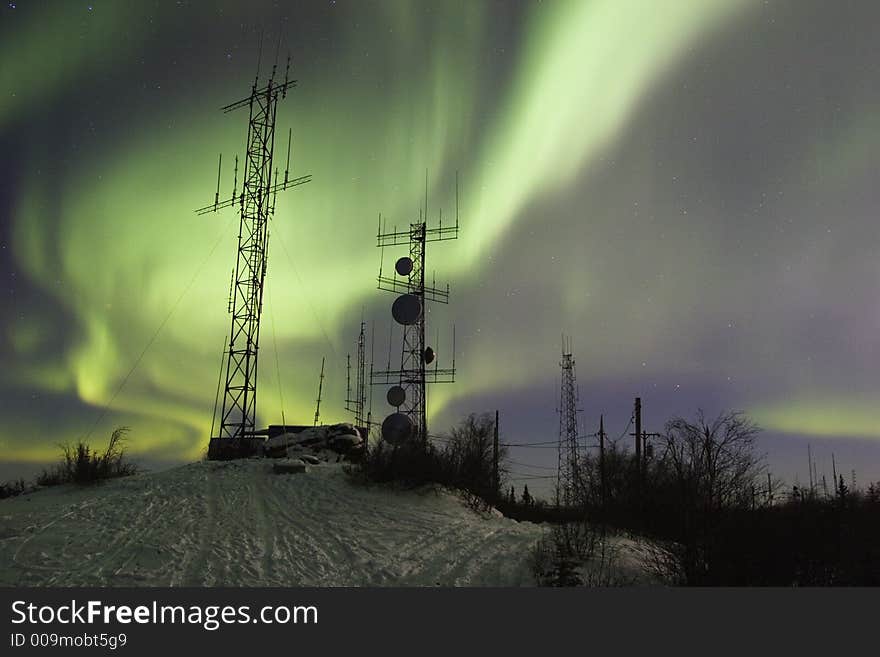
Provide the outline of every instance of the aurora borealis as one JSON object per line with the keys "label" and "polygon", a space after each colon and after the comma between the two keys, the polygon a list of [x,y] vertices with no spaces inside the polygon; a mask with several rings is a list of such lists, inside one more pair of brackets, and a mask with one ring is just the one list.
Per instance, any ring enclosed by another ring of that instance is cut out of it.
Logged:
{"label": "aurora borealis", "polygon": [[[647,430],[658,432],[669,415],[734,408],[749,412],[761,426],[772,469],[789,478],[805,470],[808,441],[822,466],[832,452],[862,480],[880,478],[880,280],[878,46],[874,32],[880,10],[871,2],[720,0],[610,0],[503,2],[19,2],[0,8],[0,124],[3,182],[0,197],[0,263],[3,269],[1,458],[10,465],[53,459],[59,443],[92,431],[97,443],[119,423],[132,426],[131,450],[162,462],[197,458],[206,446],[222,345],[229,327],[225,307],[239,221],[232,211],[197,217],[192,210],[213,201],[218,153],[242,156],[247,118],[218,108],[248,94],[257,62],[257,32],[266,31],[262,71],[271,65],[279,30],[299,85],[279,107],[279,135],[293,127],[293,175],[313,174],[313,182],[280,195],[271,230],[258,397],[260,423],[287,421],[310,422],[321,358],[328,357],[322,416],[342,421],[346,354],[353,351],[361,314],[376,325],[376,363],[386,359],[391,296],[374,289],[381,255],[374,242],[378,212],[400,227],[419,214],[427,171],[430,214],[453,215],[455,172],[461,176],[461,238],[428,248],[429,269],[452,286],[451,303],[429,315],[429,339],[440,329],[439,358],[448,358],[452,322],[456,324],[458,383],[429,389],[431,429],[442,430],[467,412],[500,409],[504,436],[513,443],[555,439],[560,333],[572,336],[586,433],[594,430],[602,411],[612,437],[624,429],[634,395],[643,397]],[[549,449],[513,455],[519,462],[550,463]],[[231,193],[232,169],[225,166],[220,196]],[[385,413],[384,390],[376,389],[373,413]],[[276,349],[284,390],[277,386]]]}

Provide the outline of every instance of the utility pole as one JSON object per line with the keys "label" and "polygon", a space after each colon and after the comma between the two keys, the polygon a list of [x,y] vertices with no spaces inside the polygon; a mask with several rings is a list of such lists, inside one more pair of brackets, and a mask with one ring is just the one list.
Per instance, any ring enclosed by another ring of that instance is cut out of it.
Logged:
{"label": "utility pole", "polygon": [[607,499],[606,488],[605,457],[605,441],[604,420],[604,416],[600,414],[599,441],[600,453],[599,462],[600,484],[602,507],[604,512]]}
{"label": "utility pole", "polygon": [[635,438],[636,483],[636,495],[640,506],[642,502],[642,499],[647,450],[647,445],[646,443],[648,435],[655,436],[659,436],[659,434],[646,434],[642,429],[642,406],[640,397],[636,397],[634,401],[634,414],[635,430],[632,434]]}
{"label": "utility pole", "polygon": [[320,414],[320,407],[322,394],[322,390],[324,375],[325,357],[322,357],[322,362],[320,375],[319,380],[319,385],[317,401],[315,414],[314,421],[314,426],[318,426]]}
{"label": "utility pole", "polygon": [[808,442],[808,466],[810,489],[810,497],[812,498],[814,491],[813,466],[813,463],[811,451],[811,446]]}
{"label": "utility pole", "polygon": [[641,476],[641,457],[642,453],[641,446],[642,439],[641,434],[641,398],[636,396],[635,401],[634,413],[635,421],[635,448],[636,460],[638,464],[639,476]]}
{"label": "utility pole", "polygon": [[499,464],[499,412],[496,408],[494,429],[493,452],[493,491],[497,499],[500,493]]}

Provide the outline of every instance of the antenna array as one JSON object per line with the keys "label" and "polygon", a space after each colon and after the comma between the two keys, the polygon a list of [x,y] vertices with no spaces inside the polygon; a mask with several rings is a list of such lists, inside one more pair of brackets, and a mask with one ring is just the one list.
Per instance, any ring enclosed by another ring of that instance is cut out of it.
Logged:
{"label": "antenna array", "polygon": [[319,380],[318,394],[316,402],[316,409],[314,419],[314,426],[318,426],[320,419],[320,407],[322,399],[322,394],[324,377],[325,361],[325,357],[322,357],[322,362]]}
{"label": "antenna array", "polygon": [[395,276],[384,276],[380,265],[377,288],[398,294],[392,306],[392,314],[395,321],[403,326],[403,333],[400,368],[377,371],[370,371],[370,385],[392,385],[387,394],[388,403],[397,409],[382,424],[382,437],[395,445],[413,439],[423,442],[427,441],[426,408],[426,383],[451,383],[455,380],[454,329],[452,367],[440,368],[433,348],[425,345],[425,306],[427,301],[449,303],[449,286],[438,288],[435,281],[429,286],[425,285],[426,243],[457,239],[459,231],[458,192],[458,179],[456,175],[456,209],[454,225],[443,225],[442,212],[437,227],[427,228],[427,178],[425,205],[420,211],[419,221],[410,224],[408,230],[386,230],[380,214],[377,235],[377,247],[409,246],[409,255],[399,258],[395,264]]}

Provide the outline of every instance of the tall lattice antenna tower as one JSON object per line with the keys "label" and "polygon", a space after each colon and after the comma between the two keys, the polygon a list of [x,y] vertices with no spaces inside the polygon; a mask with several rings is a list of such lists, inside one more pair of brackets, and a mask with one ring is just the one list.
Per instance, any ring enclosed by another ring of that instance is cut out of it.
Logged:
{"label": "tall lattice antenna tower", "polygon": [[399,258],[395,264],[395,276],[385,276],[380,266],[377,288],[399,294],[392,306],[392,315],[395,321],[403,326],[403,334],[400,369],[371,372],[370,385],[394,385],[387,391],[387,402],[397,410],[385,418],[382,425],[382,437],[395,446],[413,438],[424,443],[427,439],[426,408],[426,383],[454,383],[455,373],[455,341],[453,329],[452,364],[451,368],[427,367],[435,362],[435,350],[425,344],[425,305],[427,301],[449,303],[449,285],[444,289],[436,288],[436,280],[428,287],[425,282],[427,243],[457,239],[459,231],[458,190],[458,178],[456,174],[456,205],[454,225],[444,225],[441,211],[438,225],[429,229],[427,225],[427,179],[426,175],[425,205],[420,211],[418,221],[410,224],[407,230],[386,230],[380,214],[376,245],[381,248],[402,245],[409,246],[409,255]]}
{"label": "tall lattice antenna tower", "polygon": [[248,107],[249,115],[242,188],[238,190],[238,160],[236,156],[235,178],[231,198],[220,201],[221,153],[214,203],[195,211],[200,215],[238,204],[240,215],[239,239],[229,309],[232,317],[225,368],[224,388],[218,435],[210,438],[208,458],[232,458],[246,455],[250,450],[249,438],[255,430],[258,354],[260,321],[267,264],[268,224],[274,214],[277,192],[309,182],[312,176],[290,177],[290,155],[292,131],[288,133],[288,151],[283,180],[279,181],[278,167],[273,170],[277,100],[285,98],[288,90],[296,86],[296,80],[289,80],[290,60],[288,56],[283,82],[275,82],[277,61],[266,83],[261,87],[258,72],[249,96],[221,108],[224,113]]}
{"label": "tall lattice antenna tower", "polygon": [[579,502],[580,484],[580,476],[577,415],[578,411],[578,397],[574,357],[572,356],[571,341],[563,336],[562,358],[560,363],[561,371],[560,405],[558,410],[559,418],[557,496],[557,505],[569,506]]}
{"label": "tall lattice antenna tower", "polygon": [[357,350],[355,372],[355,396],[352,398],[351,383],[351,369],[350,354],[347,358],[347,385],[346,410],[354,414],[355,424],[358,428],[368,428],[368,423],[366,415],[366,391],[365,378],[366,374],[365,365],[365,323],[362,319],[360,326],[360,330],[357,342]]}

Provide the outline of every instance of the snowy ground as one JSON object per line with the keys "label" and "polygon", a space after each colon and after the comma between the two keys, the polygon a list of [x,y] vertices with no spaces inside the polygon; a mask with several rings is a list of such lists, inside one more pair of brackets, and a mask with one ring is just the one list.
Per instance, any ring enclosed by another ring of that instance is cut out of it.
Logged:
{"label": "snowy ground", "polygon": [[527,564],[528,553],[544,531],[540,526],[471,511],[455,494],[431,489],[408,491],[352,484],[338,465],[323,464],[300,474],[273,474],[271,460],[193,463],[162,472],[143,474],[84,489],[64,486],[0,501],[0,585],[47,586],[437,586],[515,586],[536,584]]}
{"label": "snowy ground", "polygon": [[221,463],[205,462],[109,482],[93,489],[58,488],[0,501],[0,585],[296,586],[465,585],[518,585],[534,583],[524,561],[530,546],[542,535],[539,526],[471,512],[452,494],[430,490],[396,491],[377,486],[351,485],[338,465],[320,465],[303,474],[273,475],[270,461],[251,460]]}

